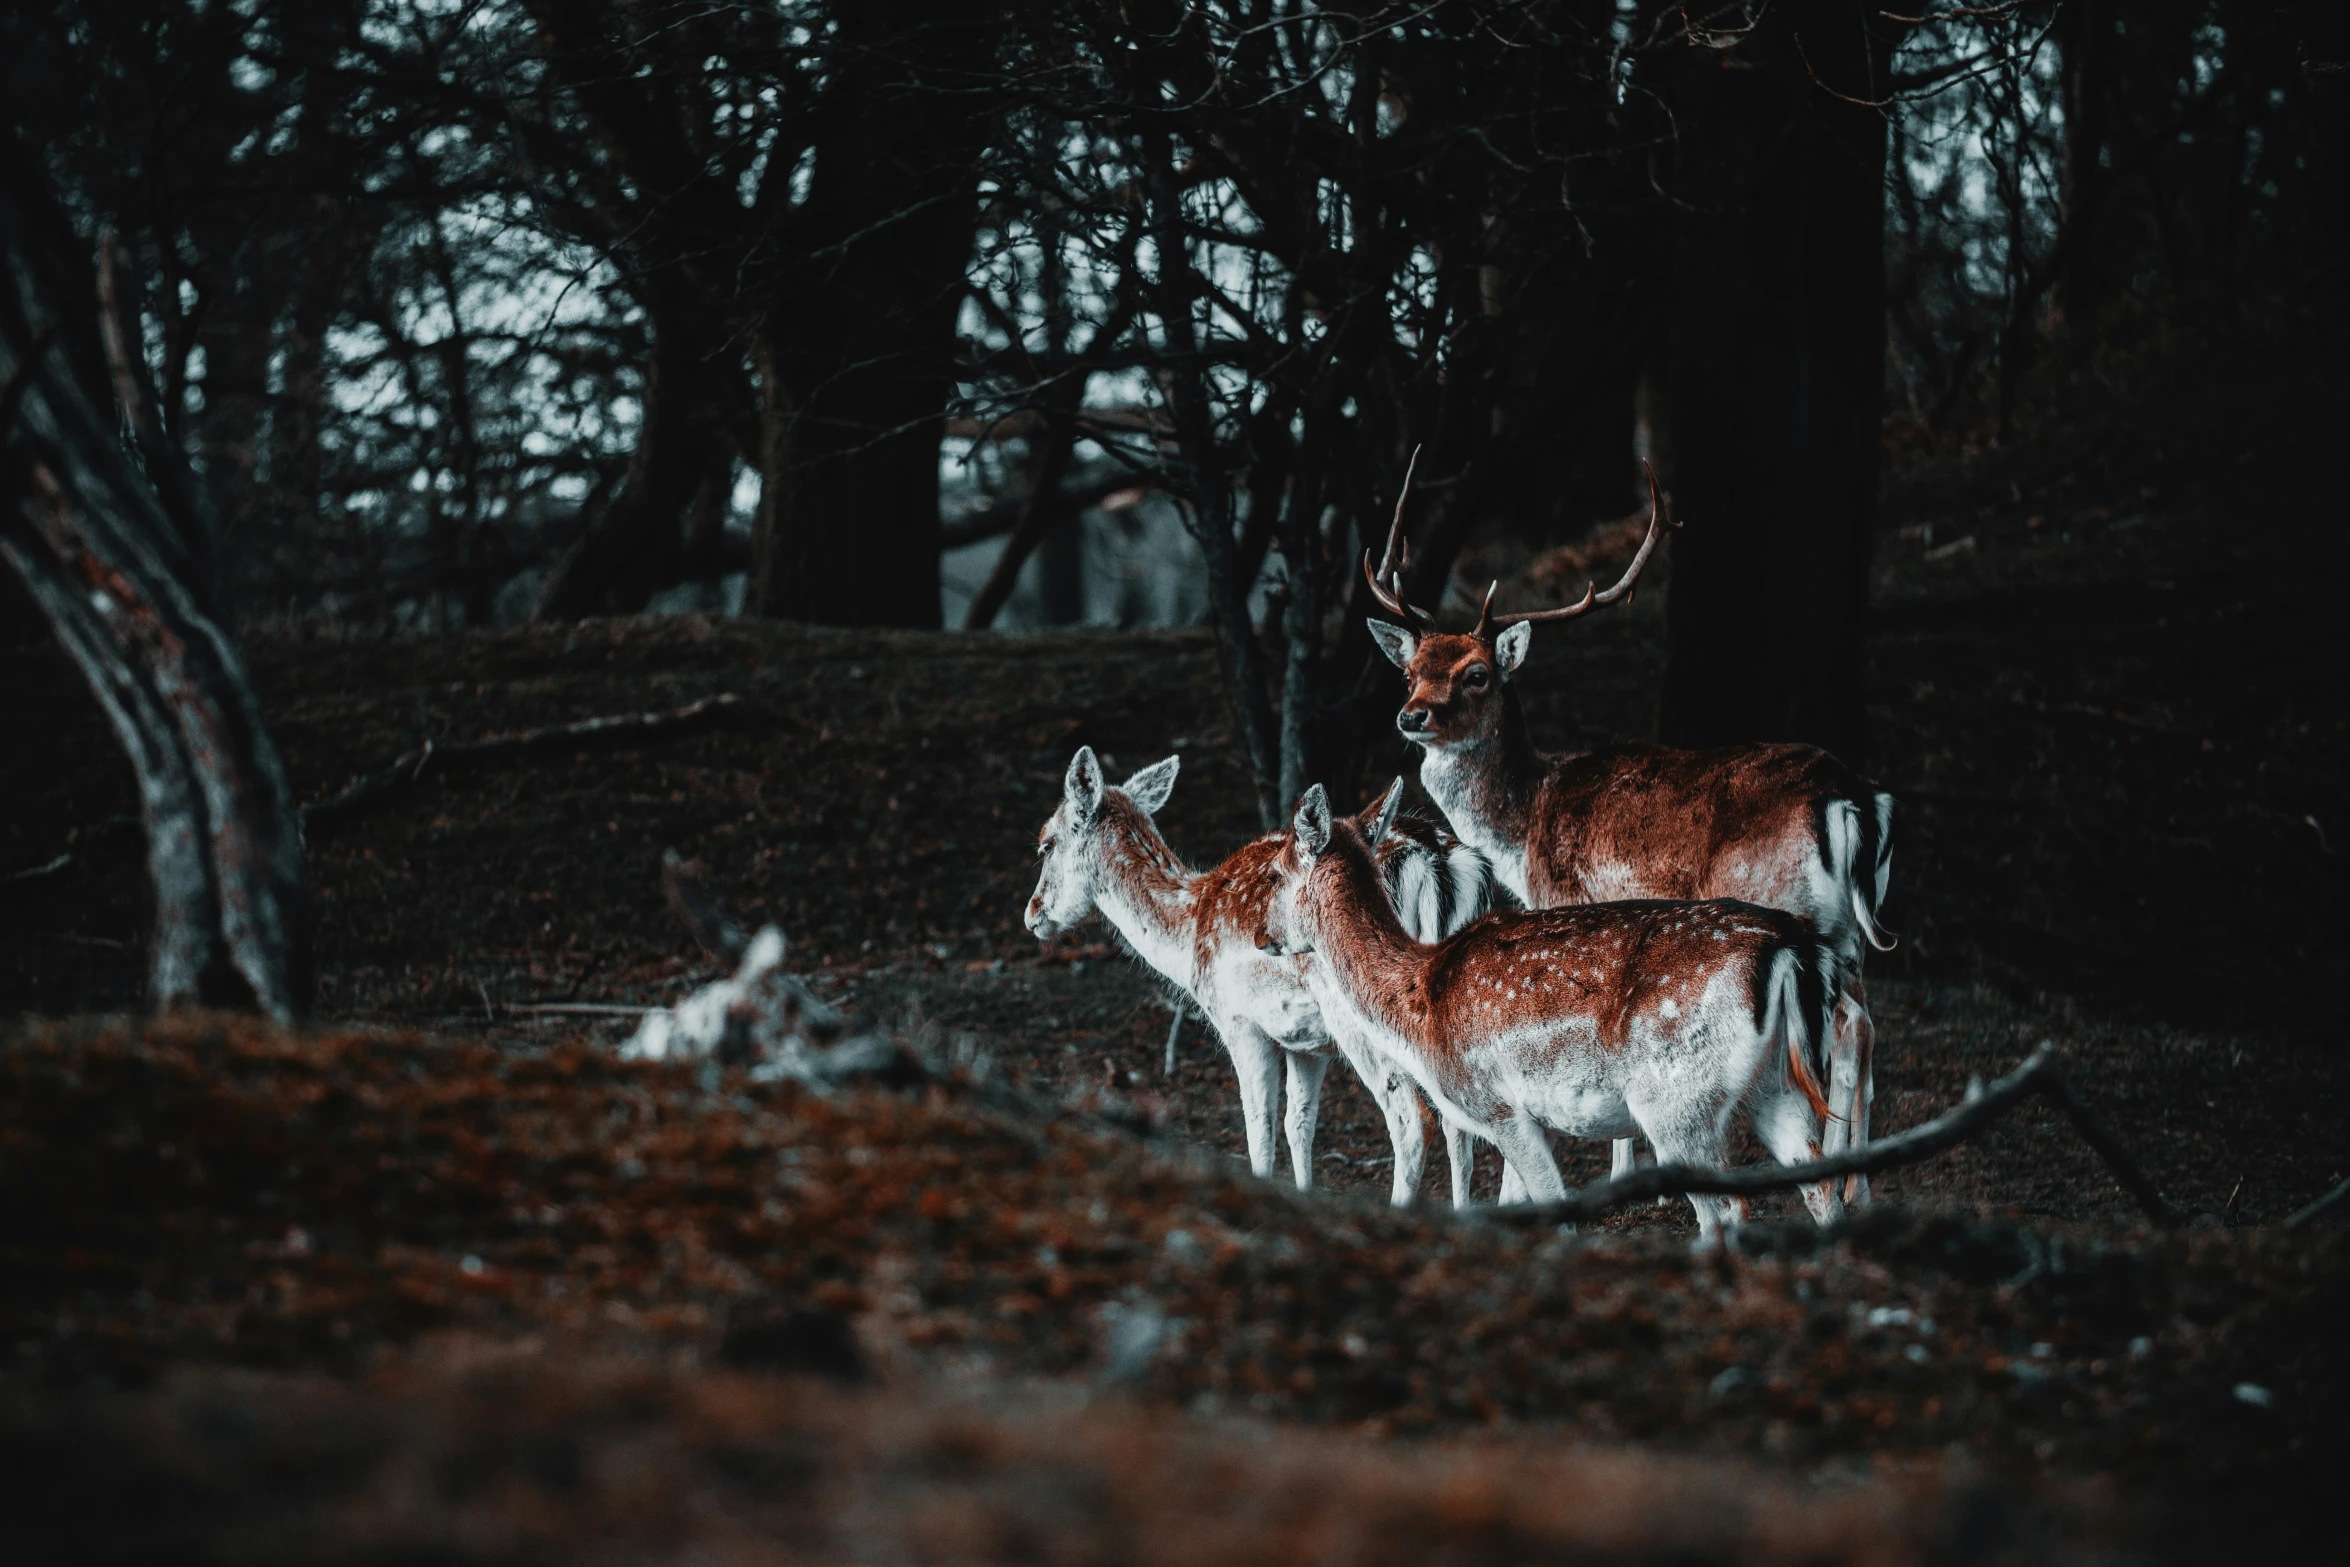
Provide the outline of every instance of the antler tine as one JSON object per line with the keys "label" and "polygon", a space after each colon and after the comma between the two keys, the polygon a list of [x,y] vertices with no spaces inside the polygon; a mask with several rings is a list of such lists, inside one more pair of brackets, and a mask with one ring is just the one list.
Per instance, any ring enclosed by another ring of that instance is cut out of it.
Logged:
{"label": "antler tine", "polygon": [[1575,604],[1546,610],[1505,614],[1498,619],[1504,625],[1519,622],[1548,622],[1574,618],[1597,606],[1628,599],[1634,591],[1638,578],[1653,554],[1665,528],[1680,526],[1671,520],[1664,506],[1653,467],[1644,462],[1651,498],[1650,522],[1640,547],[1621,578],[1609,589],[1595,592],[1593,584],[1587,584],[1583,598]]}
{"label": "antler tine", "polygon": [[1411,605],[1403,598],[1403,573],[1410,565],[1410,547],[1401,534],[1402,519],[1421,448],[1415,446],[1396,504],[1389,533],[1378,566],[1374,568],[1369,549],[1365,550],[1363,558],[1364,576],[1376,602],[1389,613],[1423,630],[1434,629],[1434,616],[1428,611]]}
{"label": "antler tine", "polygon": [[1420,618],[1418,613],[1402,599],[1400,588],[1400,576],[1396,577],[1392,588],[1382,582],[1375,571],[1370,551],[1366,548],[1362,560],[1363,574],[1375,602],[1388,613],[1409,623],[1417,624]]}
{"label": "antler tine", "polygon": [[1472,635],[1480,640],[1489,640],[1491,633],[1491,607],[1493,598],[1498,586],[1498,578],[1490,582],[1481,606],[1480,618]]}
{"label": "antler tine", "polygon": [[1636,581],[1656,548],[1665,527],[1677,527],[1664,506],[1653,466],[1644,461],[1643,465],[1651,496],[1651,514],[1650,523],[1639,549],[1623,576],[1616,585],[1596,596],[1596,603],[1607,604],[1629,598],[1635,590]]}

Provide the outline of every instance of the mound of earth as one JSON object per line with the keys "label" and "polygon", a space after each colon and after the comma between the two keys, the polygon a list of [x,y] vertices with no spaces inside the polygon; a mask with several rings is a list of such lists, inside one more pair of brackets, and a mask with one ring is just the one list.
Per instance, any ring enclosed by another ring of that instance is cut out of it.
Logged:
{"label": "mound of earth", "polygon": [[[530,1054],[412,1032],[279,1033],[240,1019],[190,1016],[159,1025],[29,1027],[0,1049],[0,1183],[9,1191],[0,1331],[14,1384],[165,1385],[113,1414],[159,1442],[221,1383],[173,1381],[173,1368],[217,1364],[393,1376],[379,1424],[365,1422],[337,1504],[361,1505],[390,1444],[495,1441],[451,1411],[484,1394],[412,1369],[437,1336],[632,1357],[671,1368],[666,1419],[697,1429],[738,1396],[784,1452],[807,1440],[769,1395],[697,1383],[696,1367],[818,1376],[921,1402],[942,1387],[1111,1387],[1123,1402],[1439,1437],[1506,1431],[1514,1463],[1564,1444],[1641,1447],[1862,1474],[1928,1472],[1939,1497],[1958,1471],[2032,1499],[2049,1483],[2103,1477],[2137,1518],[2256,1509],[2297,1531],[2315,1499],[2289,1500],[2343,1435],[2350,1365],[2334,1330],[2350,1305],[2350,1243],[2335,1233],[2199,1230],[2172,1238],[1880,1208],[1825,1239],[1805,1225],[1754,1226],[1735,1252],[1702,1256],[1668,1237],[1523,1233],[1355,1198],[1305,1198],[1166,1139],[1119,1135],[1094,1117],[1007,1112],[951,1075],[916,1092],[822,1096],[701,1066],[624,1064],[575,1044]],[[294,1388],[243,1393],[264,1430],[297,1429],[342,1397]],[[516,1373],[537,1389],[520,1407],[626,1399],[595,1377],[567,1392],[562,1369]],[[1085,1443],[1053,1423],[1032,1451],[1016,1420],[1002,1439],[1047,1468],[1077,1463]],[[1443,1457],[1390,1462],[1441,1494]],[[36,1401],[13,1406],[21,1441],[51,1419]],[[1535,1537],[1563,1514],[1503,1512]],[[723,1466],[693,1440],[668,1463]],[[1172,1444],[1237,1441],[1212,1424]],[[1280,1466],[1336,1462],[1310,1443]]]}
{"label": "mound of earth", "polygon": [[354,1383],[307,1377],[185,1371],[151,1393],[70,1399],[0,1388],[0,1445],[14,1559],[513,1562],[1042,1562],[1127,1567],[1609,1562],[1623,1567],[2106,1559],[2143,1532],[2143,1517],[2091,1484],[2037,1481],[2021,1491],[1945,1454],[1811,1482],[1755,1464],[1627,1452],[1544,1431],[1399,1446],[1348,1435],[1157,1412],[1100,1389],[860,1389],[532,1344],[487,1346],[459,1339]]}

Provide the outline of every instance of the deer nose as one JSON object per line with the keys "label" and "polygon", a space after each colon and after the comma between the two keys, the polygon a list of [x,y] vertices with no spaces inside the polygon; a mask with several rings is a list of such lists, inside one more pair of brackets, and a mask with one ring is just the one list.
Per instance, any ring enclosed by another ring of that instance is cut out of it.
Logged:
{"label": "deer nose", "polygon": [[1432,715],[1428,707],[1412,706],[1402,709],[1397,718],[1398,728],[1407,734],[1423,732],[1430,726]]}

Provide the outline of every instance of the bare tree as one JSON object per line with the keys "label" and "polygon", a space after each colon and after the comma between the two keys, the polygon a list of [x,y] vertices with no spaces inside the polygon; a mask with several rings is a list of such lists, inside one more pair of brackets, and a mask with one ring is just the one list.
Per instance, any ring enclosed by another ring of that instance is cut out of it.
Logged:
{"label": "bare tree", "polygon": [[[18,145],[0,143],[0,498],[0,555],[22,579],[110,720],[138,775],[157,907],[149,979],[157,1006],[192,1002],[253,1006],[284,1022],[307,1006],[313,974],[299,816],[236,646],[195,588],[208,526],[189,500],[195,488],[162,432],[144,369],[119,318],[101,332],[88,258]],[[117,439],[115,403],[140,441],[137,462]]]}

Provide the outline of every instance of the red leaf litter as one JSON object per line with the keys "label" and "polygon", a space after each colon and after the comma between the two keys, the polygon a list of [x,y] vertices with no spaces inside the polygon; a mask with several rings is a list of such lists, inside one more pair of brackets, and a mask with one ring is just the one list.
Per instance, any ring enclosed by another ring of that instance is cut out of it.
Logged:
{"label": "red leaf litter", "polygon": [[[0,1047],[0,1176],[6,1186],[0,1435],[28,1531],[59,1527],[91,1485],[149,1487],[171,1538],[268,1539],[284,1553],[443,1548],[459,1561],[782,1548],[812,1559],[1354,1561],[1615,1554],[1626,1560],[1899,1560],[2178,1543],[2218,1509],[2259,1534],[2307,1526],[2312,1468],[2342,1435],[2347,1245],[2333,1233],[2204,1230],[2171,1237],[1880,1209],[1824,1241],[1806,1226],[1758,1225],[1727,1255],[1654,1234],[1532,1235],[1254,1180],[1200,1151],[1008,1102],[957,1082],[826,1097],[696,1065],[625,1065],[580,1043],[529,1054],[402,1031],[284,1034],[243,1018],[184,1016],[156,1024],[30,1024]],[[155,1522],[82,1517],[129,1550]]]}

